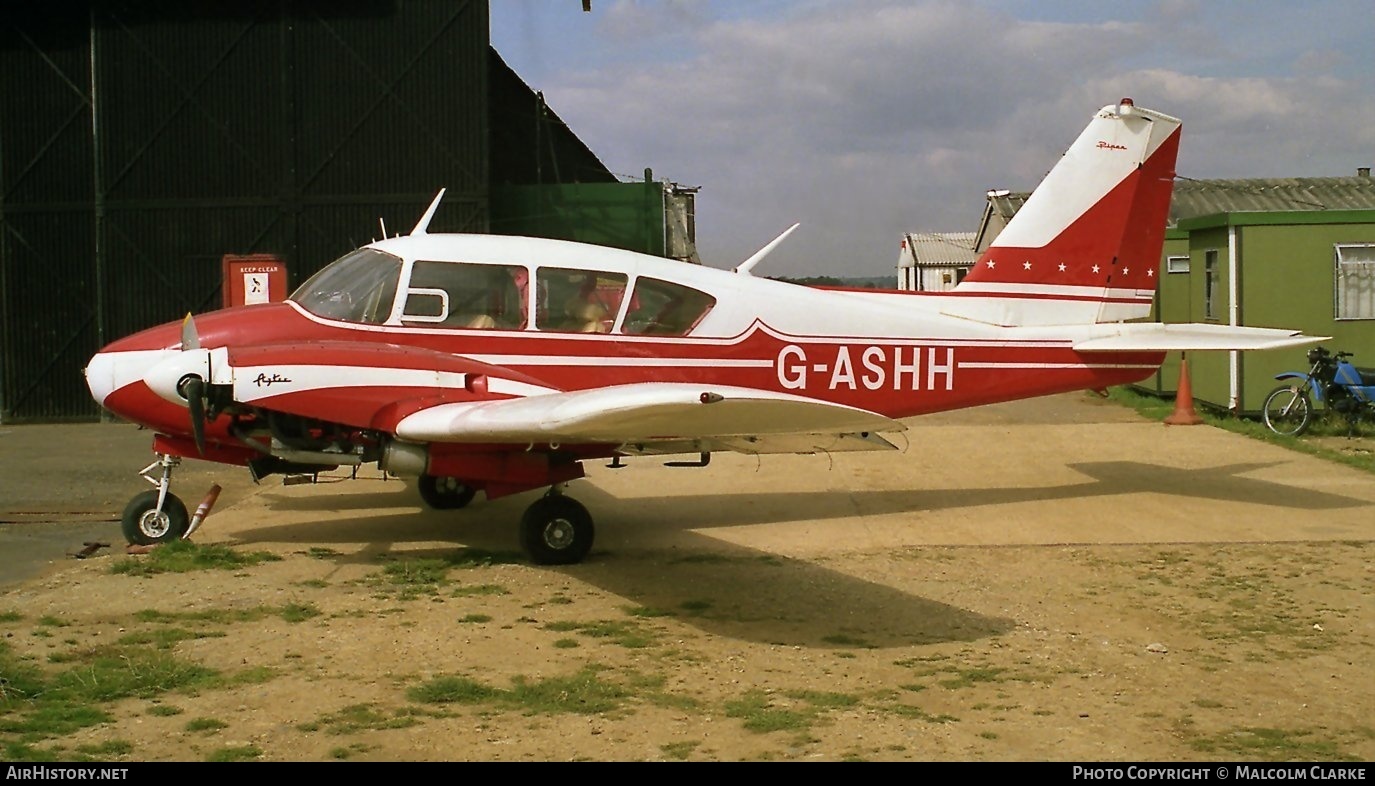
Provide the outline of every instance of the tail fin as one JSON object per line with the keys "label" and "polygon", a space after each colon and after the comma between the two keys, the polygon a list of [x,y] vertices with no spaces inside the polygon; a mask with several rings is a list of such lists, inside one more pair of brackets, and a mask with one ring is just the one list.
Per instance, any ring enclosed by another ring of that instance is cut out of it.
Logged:
{"label": "tail fin", "polygon": [[1125,98],[1100,110],[955,290],[956,294],[977,296],[954,298],[949,310],[959,316],[1002,325],[1055,325],[1111,322],[1148,316],[1159,276],[1159,265],[1171,198],[1181,124],[1177,118],[1137,107]]}

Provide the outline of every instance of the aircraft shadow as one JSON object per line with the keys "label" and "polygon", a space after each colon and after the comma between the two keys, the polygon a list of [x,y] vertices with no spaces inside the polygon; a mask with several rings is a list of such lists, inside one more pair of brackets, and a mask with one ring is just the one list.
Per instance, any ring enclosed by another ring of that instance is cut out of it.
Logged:
{"label": "aircraft shadow", "polygon": [[[655,522],[658,527],[671,520],[683,528],[698,529],[804,520],[818,520],[1008,504],[1151,493],[1270,506],[1305,511],[1351,508],[1373,505],[1367,500],[1242,476],[1247,472],[1273,465],[1257,463],[1234,464],[1202,469],[1183,469],[1129,461],[1069,464],[1065,465],[1091,479],[1081,482],[1039,487],[987,487],[960,489],[864,490],[831,490],[808,492],[772,492],[723,495],[713,494],[635,499],[635,517]],[[576,493],[591,509],[619,513],[626,501],[596,487],[584,487]],[[990,516],[991,523],[1003,520],[996,516]]]}
{"label": "aircraft shadow", "polygon": [[[580,565],[548,568],[627,599],[631,604],[671,615],[706,633],[754,642],[814,648],[883,648],[979,639],[1004,633],[1016,626],[1014,620],[983,615],[792,558],[781,557],[689,532],[678,532],[670,549],[637,551],[623,559],[599,547]],[[365,545],[323,557],[339,564],[382,564],[385,557],[401,549],[411,558],[442,557],[462,547],[519,555],[515,522],[528,501],[505,499],[473,510],[404,512],[398,515],[344,516],[325,522],[307,522],[257,527],[238,533],[233,545],[299,543],[303,546]],[[453,548],[396,549],[408,543],[453,542]]]}
{"label": "aircraft shadow", "polygon": [[[691,532],[718,527],[849,518],[860,516],[1145,493],[1157,493],[1306,510],[1336,509],[1371,505],[1364,500],[1242,476],[1270,464],[1240,463],[1197,470],[1124,461],[1068,464],[1090,480],[1045,487],[740,493],[622,499],[592,484],[577,484],[571,493],[588,505],[598,519],[599,545],[582,565],[554,568],[646,607],[670,612],[706,632],[751,641],[813,647],[888,647],[947,641],[970,641],[1007,632],[1015,622],[961,609],[792,558],[781,557]],[[421,507],[417,499],[392,487],[376,493],[298,496],[268,495],[265,501],[273,510],[344,513],[329,520],[256,527],[240,534],[240,543],[366,544],[362,550],[330,557],[341,562],[376,563],[400,544],[440,542],[497,552],[518,552],[515,523],[535,491],[456,511],[434,511]],[[608,544],[634,543],[637,532],[651,534],[656,547],[607,552]],[[350,510],[374,510],[374,515],[348,515]],[[376,516],[378,508],[397,511]],[[990,513],[990,523],[1004,520]]]}

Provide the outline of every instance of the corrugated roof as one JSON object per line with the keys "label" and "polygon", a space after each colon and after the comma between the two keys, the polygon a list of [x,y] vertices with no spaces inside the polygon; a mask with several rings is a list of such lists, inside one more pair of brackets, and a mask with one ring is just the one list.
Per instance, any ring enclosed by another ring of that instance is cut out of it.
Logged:
{"label": "corrugated roof", "polygon": [[[1176,178],[1170,212],[1169,227],[1184,219],[1229,212],[1279,212],[1325,210],[1375,209],[1375,177],[1363,176],[1339,177],[1222,179],[1202,179]],[[999,193],[988,198],[988,207],[1005,222],[1021,208],[1030,193]]]}
{"label": "corrugated roof", "polygon": [[1169,221],[1172,225],[1182,219],[1220,213],[1257,211],[1280,212],[1319,210],[1375,209],[1375,178],[1364,176],[1347,177],[1208,180],[1176,179]]}
{"label": "corrugated roof", "polygon": [[910,259],[918,266],[967,266],[977,261],[977,254],[974,249],[975,233],[971,232],[917,232],[905,234],[904,240],[907,245],[907,251],[904,261]]}

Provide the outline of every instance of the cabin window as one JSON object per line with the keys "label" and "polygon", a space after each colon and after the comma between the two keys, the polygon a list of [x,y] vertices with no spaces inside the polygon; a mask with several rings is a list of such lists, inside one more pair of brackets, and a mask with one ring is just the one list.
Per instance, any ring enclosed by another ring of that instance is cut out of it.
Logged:
{"label": "cabin window", "polygon": [[634,289],[623,329],[623,333],[646,335],[676,336],[687,335],[715,305],[715,298],[703,292],[677,284],[650,278],[638,278]]}
{"label": "cabin window", "polygon": [[564,268],[539,268],[536,274],[536,328],[545,331],[591,333],[610,333],[626,291],[628,278],[625,274]]}
{"label": "cabin window", "polygon": [[1204,298],[1204,310],[1206,319],[1215,320],[1220,318],[1219,293],[1220,285],[1219,281],[1218,250],[1206,250],[1205,255]]}
{"label": "cabin window", "polygon": [[1185,254],[1184,256],[1171,256],[1166,259],[1166,272],[1169,274],[1181,273],[1186,274],[1190,272],[1191,258]]}
{"label": "cabin window", "polygon": [[1336,269],[1334,279],[1335,318],[1340,319],[1375,319],[1375,244],[1363,243],[1359,244],[1340,244],[1335,246]]}
{"label": "cabin window", "polygon": [[525,328],[526,316],[524,293],[528,273],[524,267],[517,266],[427,261],[413,263],[401,322],[405,325],[451,329],[485,329],[516,330]]}
{"label": "cabin window", "polygon": [[349,253],[323,268],[292,293],[290,299],[309,312],[326,319],[372,324],[382,324],[389,318],[394,304],[402,264],[399,258],[373,249],[363,248]]}

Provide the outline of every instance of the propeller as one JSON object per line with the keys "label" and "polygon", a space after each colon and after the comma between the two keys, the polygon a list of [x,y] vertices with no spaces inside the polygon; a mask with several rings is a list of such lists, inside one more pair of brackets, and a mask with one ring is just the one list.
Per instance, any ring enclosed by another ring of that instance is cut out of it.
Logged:
{"label": "propeller", "polygon": [[181,340],[181,348],[183,351],[195,349],[199,349],[200,345],[198,333],[192,313],[188,312],[182,323]]}
{"label": "propeller", "polygon": [[[207,418],[206,380],[199,375],[189,374],[178,381],[177,390],[187,402],[193,436],[198,452],[203,456],[205,449],[205,426]],[[181,340],[182,352],[200,349],[200,343],[197,329],[192,315],[189,311],[182,323]]]}
{"label": "propeller", "polygon": [[199,453],[204,456],[205,448],[205,425],[207,421],[205,387],[205,382],[200,376],[188,375],[179,383],[179,389],[187,402],[192,431],[195,444]]}

